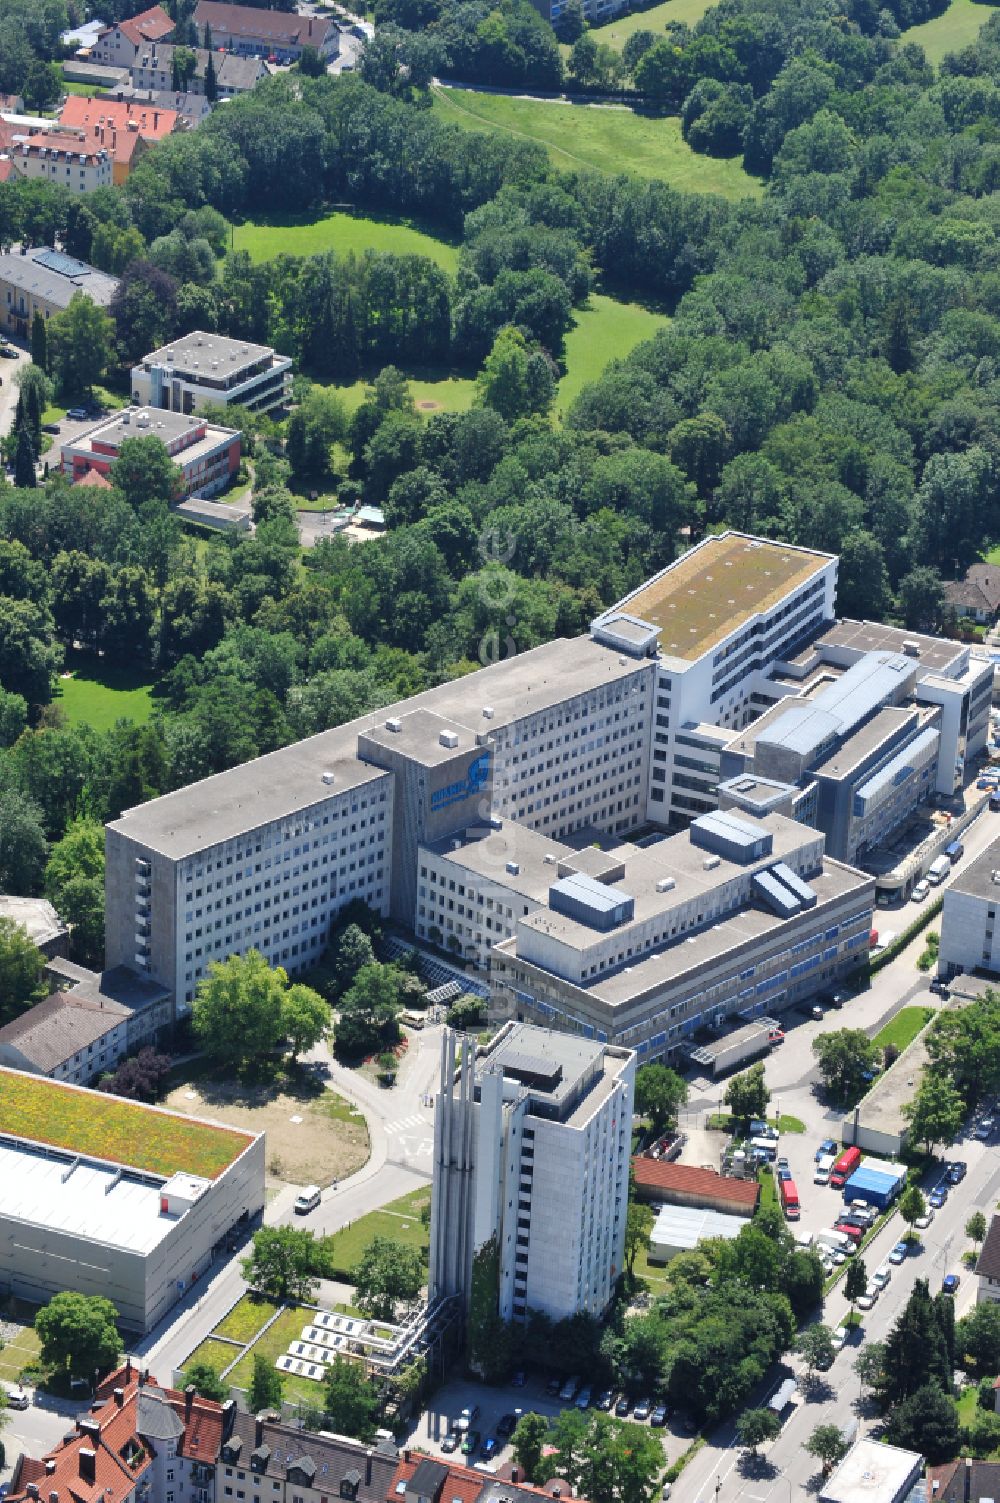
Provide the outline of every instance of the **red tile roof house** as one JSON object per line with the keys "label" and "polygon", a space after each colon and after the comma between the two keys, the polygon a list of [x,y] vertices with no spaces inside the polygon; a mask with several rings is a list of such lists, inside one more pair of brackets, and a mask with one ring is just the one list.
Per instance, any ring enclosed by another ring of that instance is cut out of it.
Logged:
{"label": "red tile roof house", "polygon": [[135,17],[121,21],[100,34],[91,51],[90,60],[99,63],[130,68],[140,49],[153,42],[164,40],[173,33],[174,23],[164,9],[157,5]]}
{"label": "red tile roof house", "polygon": [[158,1387],[155,1380],[128,1361],[99,1384],[96,1403],[76,1420],[76,1428],[40,1460],[21,1454],[14,1467],[7,1503],[165,1503],[169,1495],[210,1503],[214,1490],[215,1465],[233,1409],[195,1395],[193,1387],[183,1392]]}
{"label": "red tile roof house", "polygon": [[636,1156],[632,1161],[637,1197],[650,1202],[716,1210],[725,1213],[749,1217],[755,1213],[761,1189],[756,1182],[725,1177],[713,1170]]}
{"label": "red tile roof house", "polygon": [[285,63],[297,61],[305,45],[312,46],[327,60],[337,55],[339,44],[339,31],[332,19],[229,3],[225,0],[199,0],[193,15],[199,38],[203,38],[206,25],[210,28],[213,47],[245,55],[255,55]]}

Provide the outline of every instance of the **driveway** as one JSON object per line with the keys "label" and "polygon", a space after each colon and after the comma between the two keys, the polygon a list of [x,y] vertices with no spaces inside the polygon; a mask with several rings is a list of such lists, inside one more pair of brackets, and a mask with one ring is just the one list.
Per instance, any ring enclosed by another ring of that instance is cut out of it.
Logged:
{"label": "driveway", "polygon": [[30,363],[30,356],[24,351],[4,337],[4,343],[17,351],[17,360],[0,360],[0,421],[0,436],[5,436],[11,431],[19,393],[13,377],[21,367]]}

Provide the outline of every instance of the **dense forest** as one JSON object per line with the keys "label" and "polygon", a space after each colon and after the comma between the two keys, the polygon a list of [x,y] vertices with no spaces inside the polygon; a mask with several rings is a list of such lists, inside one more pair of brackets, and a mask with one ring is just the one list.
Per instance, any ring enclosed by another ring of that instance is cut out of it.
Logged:
{"label": "dense forest", "polygon": [[[257,477],[255,536],[193,544],[168,510],[162,468],[138,454],[119,468],[114,490],[75,492],[61,480],[0,495],[0,885],[37,891],[46,851],[77,813],[101,820],[134,803],[504,654],[573,631],[709,527],[732,525],[841,553],[840,609],[929,627],[943,621],[941,583],[998,538],[1000,287],[993,180],[998,162],[1000,16],[987,21],[979,43],[934,71],[892,32],[911,15],[813,0],[723,0],[683,39],[685,129],[728,111],[750,164],[769,179],[764,196],[739,202],[675,193],[657,182],[557,171],[535,144],[457,130],[432,116],[419,89],[406,99],[359,79],[279,77],[146,154],[123,190],[104,190],[79,203],[46,184],[0,183],[0,241],[60,240],[123,275],[107,336],[112,366],[194,326],[276,342],[316,381],[369,376],[369,396],[351,420],[315,385],[283,432],[250,423]],[[275,215],[347,202],[367,211],[409,212],[462,244],[454,278],[422,257],[283,256],[261,265],[228,250],[227,222],[266,204]],[[596,284],[667,308],[671,324],[584,390],[560,424],[551,417],[553,382],[572,317]],[[153,721],[103,732],[64,725],[52,695],[61,662],[81,645],[158,678]],[[364,548],[333,540],[300,554],[288,486],[314,469],[346,496],[383,503],[391,531]],[[470,413],[419,416],[400,370],[419,355],[481,369],[479,401]],[[71,373],[66,332],[49,351]]]}

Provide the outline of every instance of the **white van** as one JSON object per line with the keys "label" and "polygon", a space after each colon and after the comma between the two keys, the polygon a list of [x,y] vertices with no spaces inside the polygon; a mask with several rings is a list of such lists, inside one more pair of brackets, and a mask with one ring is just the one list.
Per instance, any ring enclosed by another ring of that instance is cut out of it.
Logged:
{"label": "white van", "polygon": [[811,1232],[805,1231],[798,1231],[795,1236],[795,1247],[805,1250],[811,1247],[813,1242],[813,1236]]}
{"label": "white van", "polygon": [[888,1284],[891,1278],[892,1268],[888,1262],[883,1262],[872,1276],[872,1284],[879,1290],[884,1289]]}
{"label": "white van", "polygon": [[307,1214],[318,1207],[321,1201],[321,1190],[317,1185],[306,1186],[294,1203],[294,1212],[299,1215]]}
{"label": "white van", "polygon": [[931,864],[926,874],[926,880],[933,885],[939,885],[950,875],[952,864],[948,857],[942,855],[935,859]]}
{"label": "white van", "polygon": [[836,1155],[823,1155],[816,1163],[813,1182],[819,1185],[828,1185],[831,1172],[836,1161]]}
{"label": "white van", "polygon": [[853,1245],[847,1234],[831,1229],[824,1229],[816,1234],[815,1239],[817,1247],[826,1247],[847,1253],[849,1249],[853,1249]]}

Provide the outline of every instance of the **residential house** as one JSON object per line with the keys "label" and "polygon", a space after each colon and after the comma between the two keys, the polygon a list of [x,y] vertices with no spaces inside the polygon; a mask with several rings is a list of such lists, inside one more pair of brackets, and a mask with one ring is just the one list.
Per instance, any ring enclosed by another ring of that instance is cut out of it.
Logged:
{"label": "residential house", "polygon": [[71,194],[85,194],[113,184],[113,153],[106,147],[87,137],[83,131],[51,131],[15,139],[10,155],[16,174],[27,180],[40,180],[65,187]]}
{"label": "residential house", "polygon": [[204,95],[187,92],[180,93],[150,88],[140,89],[130,83],[126,82],[115,87],[109,96],[114,100],[125,104],[133,109],[142,107],[173,111],[178,117],[179,128],[192,128],[200,124],[212,111],[212,106]]}
{"label": "residential house", "polygon": [[927,1468],[926,1483],[926,1497],[937,1503],[982,1503],[1000,1496],[1000,1462],[961,1457],[954,1460]]}
{"label": "residential house", "polygon": [[113,164],[113,182],[118,187],[125,182],[146,144],[162,140],[178,127],[181,118],[176,110],[129,102],[70,94],[64,103],[59,122],[66,129],[83,133],[91,146],[104,148],[110,152]]}
{"label": "residential house", "polygon": [[56,989],[46,998],[0,1029],[0,1065],[76,1084],[89,1085],[106,1072],[112,1072],[124,1057],[161,1040],[172,1028],[176,1015],[170,993],[164,988],[123,968],[98,974],[65,959],[53,959],[47,972]]}
{"label": "residential house", "polygon": [[[232,97],[252,90],[260,80],[268,76],[268,68],[261,57],[245,56],[198,47],[187,51],[194,53],[195,67],[186,84],[187,92],[204,96],[208,58],[212,56],[219,96]],[[131,82],[138,89],[169,90],[174,87],[173,64],[176,47],[169,43],[155,43],[138,53],[130,69]]]}
{"label": "residential house", "polygon": [[[524,1480],[520,1469],[509,1463],[502,1464],[495,1473],[483,1472],[472,1466],[404,1450],[398,1464],[391,1489],[384,1496],[382,1503],[537,1503],[538,1498],[563,1498],[569,1489],[560,1477],[538,1488]],[[585,1503],[578,1497],[574,1503]]]}
{"label": "residential house", "polygon": [[975,1266],[978,1283],[976,1303],[1000,1300],[1000,1217],[995,1214],[991,1218],[990,1226]]}
{"label": "residential house", "polygon": [[52,1450],[39,1460],[22,1454],[14,1466],[8,1503],[37,1503],[41,1500],[99,1500],[103,1503],[213,1503],[216,1460],[234,1405],[222,1406],[197,1394],[192,1386],[183,1393],[161,1387],[129,1361],[99,1384],[96,1405],[78,1416],[75,1425]]}
{"label": "residential house", "polygon": [[944,586],[945,603],[957,617],[971,619],[977,624],[992,624],[1000,611],[1000,567],[987,563],[977,563],[970,566],[961,580],[946,582]]}
{"label": "residential house", "polygon": [[311,45],[327,60],[336,56],[339,48],[339,30],[331,18],[297,14],[227,3],[223,0],[199,0],[194,13],[194,21],[202,38],[206,24],[210,29],[213,47],[243,55],[251,54],[282,63],[297,61],[304,47]]}
{"label": "residential house", "polygon": [[175,24],[161,6],[157,5],[132,18],[122,20],[101,33],[90,48],[91,61],[116,66],[130,67],[140,49],[155,42],[163,40],[172,33]]}
{"label": "residential house", "polygon": [[338,1435],[305,1431],[261,1417],[238,1412],[233,1417],[232,1427],[221,1447],[216,1466],[215,1497],[218,1503],[232,1503],[245,1498],[247,1503],[358,1503],[385,1503],[397,1474],[399,1454],[390,1441],[373,1447]]}
{"label": "residential house", "polygon": [[64,311],[77,293],[83,293],[99,306],[108,307],[119,285],[118,279],[46,245],[0,255],[0,328],[22,339],[29,338],[33,318],[36,311],[46,318]]}

